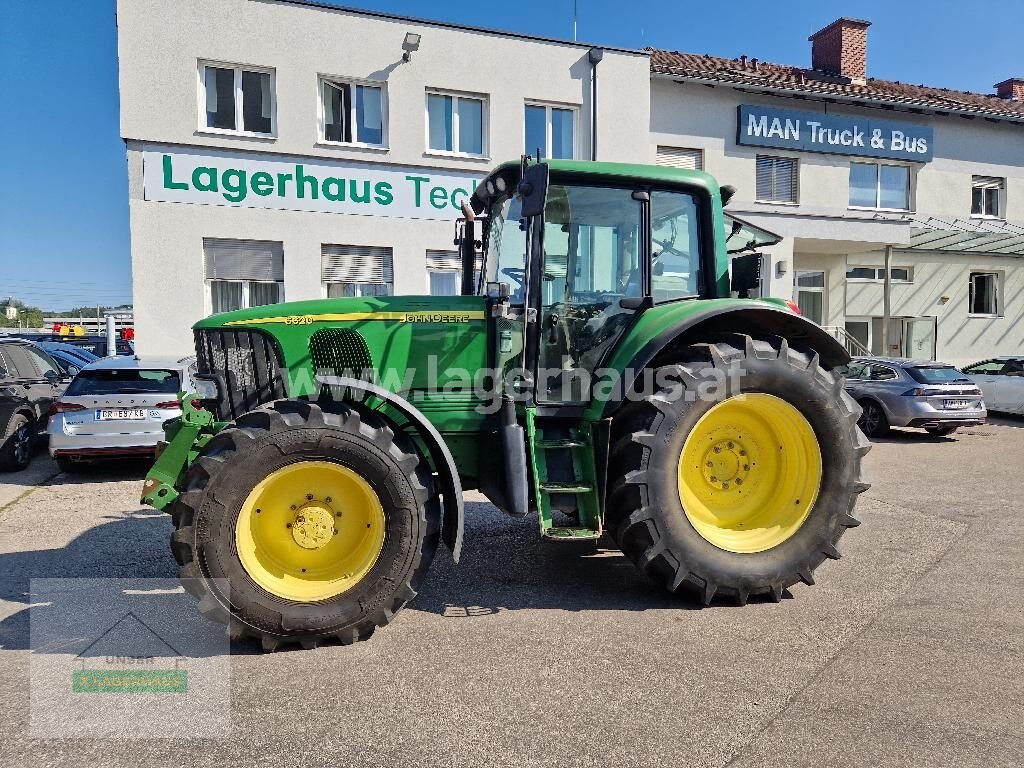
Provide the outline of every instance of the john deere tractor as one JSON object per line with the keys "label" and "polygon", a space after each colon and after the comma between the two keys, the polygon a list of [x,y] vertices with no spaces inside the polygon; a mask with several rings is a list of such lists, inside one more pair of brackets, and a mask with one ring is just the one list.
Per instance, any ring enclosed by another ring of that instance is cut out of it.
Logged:
{"label": "john deere tractor", "polygon": [[463,542],[463,490],[477,489],[510,516],[536,515],[541,536],[556,542],[609,538],[657,585],[702,601],[778,600],[797,581],[811,586],[823,560],[838,558],[837,541],[852,526],[856,496],[866,488],[860,464],[870,445],[856,427],[859,411],[832,370],[849,359],[841,344],[781,300],[744,298],[756,282],[756,247],[770,237],[722,213],[730,191],[702,172],[635,165],[566,161],[540,162],[524,159],[494,169],[465,203],[456,229],[461,258],[461,296],[373,296],[296,302],[217,314],[194,325],[199,391],[182,395],[182,417],[166,424],[167,442],[145,482],[142,501],[171,514],[175,527],[171,543],[184,582],[205,616],[228,623],[232,637],[254,637],[269,651],[286,642],[309,648],[328,640],[348,643],[367,638],[415,597],[440,540],[458,561]]}

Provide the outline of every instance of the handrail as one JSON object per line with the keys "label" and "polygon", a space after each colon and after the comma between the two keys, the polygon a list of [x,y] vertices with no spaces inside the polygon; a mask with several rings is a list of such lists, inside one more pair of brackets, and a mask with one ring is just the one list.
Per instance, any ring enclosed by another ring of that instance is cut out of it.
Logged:
{"label": "handrail", "polygon": [[823,329],[843,344],[847,351],[852,356],[871,356],[871,351],[847,331],[846,328],[838,326],[822,326]]}

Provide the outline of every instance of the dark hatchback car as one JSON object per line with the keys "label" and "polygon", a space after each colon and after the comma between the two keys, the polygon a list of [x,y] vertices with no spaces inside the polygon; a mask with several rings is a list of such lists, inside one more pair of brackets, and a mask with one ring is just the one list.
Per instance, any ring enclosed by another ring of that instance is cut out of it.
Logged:
{"label": "dark hatchback car", "polygon": [[33,440],[46,428],[48,412],[52,402],[66,389],[67,379],[61,375],[59,367],[49,355],[27,340],[0,338],[0,470],[18,470],[26,468],[31,460]]}

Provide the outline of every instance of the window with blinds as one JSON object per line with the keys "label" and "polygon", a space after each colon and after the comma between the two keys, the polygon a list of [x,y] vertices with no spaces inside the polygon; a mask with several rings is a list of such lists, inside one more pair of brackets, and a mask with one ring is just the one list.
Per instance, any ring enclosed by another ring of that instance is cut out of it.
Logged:
{"label": "window with blinds", "polygon": [[992,218],[999,218],[1001,214],[1001,207],[1000,203],[1005,183],[1005,179],[1001,177],[981,176],[972,176],[972,216]]}
{"label": "window with blinds", "polygon": [[756,201],[794,203],[798,202],[798,161],[794,158],[756,155]]}
{"label": "window with blinds", "polygon": [[693,170],[703,170],[704,166],[703,155],[703,150],[662,146],[657,146],[655,161],[657,165]]}
{"label": "window with blinds", "polygon": [[437,296],[445,296],[458,295],[460,291],[460,282],[461,264],[458,251],[438,250],[426,250],[426,260],[430,295]]}
{"label": "window with blinds", "polygon": [[210,280],[247,280],[276,282],[284,280],[283,246],[281,242],[203,238],[206,278]]}
{"label": "window with blinds", "polygon": [[342,297],[391,295],[393,287],[393,253],[391,248],[382,247],[323,244],[322,249],[322,281],[327,288],[327,296],[333,298]]}

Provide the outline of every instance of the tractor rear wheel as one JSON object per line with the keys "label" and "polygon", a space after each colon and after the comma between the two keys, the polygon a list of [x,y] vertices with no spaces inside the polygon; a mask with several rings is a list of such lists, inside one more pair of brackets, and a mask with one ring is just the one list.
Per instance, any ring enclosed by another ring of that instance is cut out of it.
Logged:
{"label": "tractor rear wheel", "polygon": [[816,352],[793,349],[783,338],[761,340],[738,334],[684,349],[675,364],[656,370],[657,392],[626,405],[613,422],[607,526],[623,551],[651,578],[672,591],[692,591],[707,605],[717,595],[728,595],[741,604],[757,593],[779,601],[785,588],[798,581],[813,585],[813,571],[827,558],[838,559],[837,542],[847,528],[860,524],[851,515],[857,495],[869,487],[862,479],[861,459],[871,447],[857,426],[859,407],[843,390],[842,381],[821,367]]}
{"label": "tractor rear wheel", "polygon": [[233,638],[254,637],[269,651],[285,641],[310,648],[330,638],[346,644],[369,637],[377,627],[387,624],[416,593],[439,541],[440,510],[430,469],[410,439],[392,429],[380,415],[338,404],[329,411],[307,401],[284,400],[269,404],[240,417],[234,425],[217,434],[187,473],[185,491],[170,509],[176,526],[171,542],[184,586],[200,600],[199,609],[208,618],[228,623]]}

